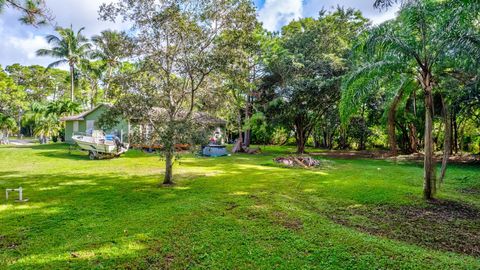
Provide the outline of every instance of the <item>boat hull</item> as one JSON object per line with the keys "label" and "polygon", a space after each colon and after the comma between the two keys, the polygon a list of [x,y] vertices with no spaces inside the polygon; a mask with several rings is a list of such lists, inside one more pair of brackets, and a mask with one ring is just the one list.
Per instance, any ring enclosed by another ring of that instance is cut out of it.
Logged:
{"label": "boat hull", "polygon": [[92,156],[118,156],[124,153],[128,150],[129,144],[123,144],[124,147],[119,147],[112,142],[106,143],[104,139],[97,139],[92,137],[80,136],[73,136],[72,138],[76,143],[82,150],[88,151],[94,155]]}

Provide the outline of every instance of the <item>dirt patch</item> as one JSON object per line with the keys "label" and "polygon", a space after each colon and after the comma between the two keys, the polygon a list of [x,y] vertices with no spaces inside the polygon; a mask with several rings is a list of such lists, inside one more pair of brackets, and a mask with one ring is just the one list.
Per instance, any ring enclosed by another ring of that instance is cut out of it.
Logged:
{"label": "dirt patch", "polygon": [[480,210],[472,206],[462,203],[451,201],[436,201],[428,204],[426,207],[414,206],[408,206],[396,207],[388,206],[366,207],[349,207],[341,209],[330,215],[331,220],[342,225],[355,228],[361,231],[426,247],[465,254],[480,257]]}
{"label": "dirt patch", "polygon": [[292,218],[285,214],[285,213],[277,211],[273,213],[275,219],[274,222],[288,229],[296,231],[303,229],[303,223],[300,219],[296,218]]}
{"label": "dirt patch", "polygon": [[355,159],[376,158],[381,159],[389,157],[390,155],[388,151],[328,151],[324,152],[314,153],[309,153],[310,155],[317,156],[322,156],[332,158],[351,159]]}
{"label": "dirt patch", "polygon": [[[479,155],[469,154],[457,154],[459,155],[455,155],[449,156],[448,162],[454,164],[480,164],[480,157]],[[424,160],[424,154],[422,153],[413,153],[415,154],[407,155],[400,155],[396,157],[390,157],[389,159],[398,161],[402,161],[423,162]],[[443,153],[437,151],[434,155],[436,162],[441,162],[443,158]]]}
{"label": "dirt patch", "polygon": [[480,195],[480,188],[464,188],[459,190],[461,193],[475,195]]}
{"label": "dirt patch", "polygon": [[173,254],[169,253],[164,256],[164,266],[168,269],[170,269],[173,263],[174,263],[175,257]]}
{"label": "dirt patch", "polygon": [[226,203],[227,205],[226,210],[229,211],[230,211],[238,207],[239,205],[237,203],[233,202],[228,202]]}
{"label": "dirt patch", "polygon": [[0,250],[11,249],[17,249],[17,248],[20,244],[17,240],[17,239],[3,235],[0,235]]}
{"label": "dirt patch", "polygon": [[[401,155],[394,157],[392,157],[389,151],[382,151],[333,151],[319,152],[317,153],[313,152],[308,154],[315,156],[321,156],[330,158],[349,159],[384,159],[400,161],[423,162],[425,156],[421,153],[416,153],[408,155]],[[458,164],[480,164],[480,155],[466,154],[457,154],[449,157],[449,163]],[[442,152],[436,152],[435,157],[436,161],[439,162],[442,160],[443,156]]]}

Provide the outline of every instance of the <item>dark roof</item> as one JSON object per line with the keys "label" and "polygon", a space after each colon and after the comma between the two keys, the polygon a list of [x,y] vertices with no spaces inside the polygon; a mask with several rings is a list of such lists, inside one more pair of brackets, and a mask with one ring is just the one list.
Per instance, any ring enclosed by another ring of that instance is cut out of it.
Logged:
{"label": "dark roof", "polygon": [[226,125],[227,123],[227,121],[213,116],[205,112],[195,112],[193,115],[193,119],[198,122],[201,122],[213,125]]}
{"label": "dark roof", "polygon": [[[209,125],[226,125],[228,122],[224,120],[211,115],[209,113],[203,112],[193,112],[192,115],[192,120],[198,123],[203,123]],[[157,117],[161,116],[166,118],[167,111],[162,108],[156,107],[151,109],[150,116]],[[185,116],[187,112],[183,111],[180,111],[179,116],[180,117],[181,117]]]}

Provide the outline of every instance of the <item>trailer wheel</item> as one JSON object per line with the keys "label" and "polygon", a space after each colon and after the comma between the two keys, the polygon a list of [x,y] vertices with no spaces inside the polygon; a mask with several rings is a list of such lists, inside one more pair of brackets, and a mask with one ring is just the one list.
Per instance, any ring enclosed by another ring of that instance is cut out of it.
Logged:
{"label": "trailer wheel", "polygon": [[89,155],[88,155],[90,160],[95,160],[96,158],[96,156],[94,152],[93,151],[89,151]]}

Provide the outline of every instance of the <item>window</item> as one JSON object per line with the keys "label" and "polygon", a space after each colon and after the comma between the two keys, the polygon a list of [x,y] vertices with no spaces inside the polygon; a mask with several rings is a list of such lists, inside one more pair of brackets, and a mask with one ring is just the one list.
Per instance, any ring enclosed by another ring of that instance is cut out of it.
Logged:
{"label": "window", "polygon": [[73,124],[73,132],[78,132],[79,130],[79,122],[78,121],[74,121]]}
{"label": "window", "polygon": [[89,135],[90,134],[92,133],[94,129],[94,125],[95,121],[93,120],[87,120],[86,123],[86,131]]}

